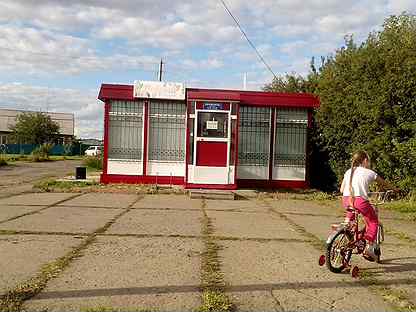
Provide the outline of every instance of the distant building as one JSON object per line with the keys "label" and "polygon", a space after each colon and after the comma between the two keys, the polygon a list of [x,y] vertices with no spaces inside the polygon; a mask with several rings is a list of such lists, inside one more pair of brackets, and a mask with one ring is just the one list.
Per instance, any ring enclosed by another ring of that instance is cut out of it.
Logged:
{"label": "distant building", "polygon": [[95,139],[81,139],[79,140],[83,145],[92,146],[102,146],[103,144],[103,140]]}
{"label": "distant building", "polygon": [[[55,144],[61,144],[70,143],[74,135],[74,113],[65,113],[45,112],[41,112],[51,117],[52,120],[58,124],[60,128],[59,132],[59,136],[55,140]],[[37,113],[33,111],[29,111],[6,109],[0,109],[0,144],[5,144],[10,143],[9,136],[11,132],[10,128],[16,124],[16,119],[19,114],[26,113]]]}

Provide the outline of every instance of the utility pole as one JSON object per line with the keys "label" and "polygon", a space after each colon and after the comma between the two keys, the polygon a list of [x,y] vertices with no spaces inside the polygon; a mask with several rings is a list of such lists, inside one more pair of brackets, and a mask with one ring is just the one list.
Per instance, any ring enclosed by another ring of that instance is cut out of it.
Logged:
{"label": "utility pole", "polygon": [[159,68],[159,81],[162,81],[163,65],[163,61],[161,58]]}
{"label": "utility pole", "polygon": [[243,78],[243,90],[247,90],[247,73],[244,73]]}

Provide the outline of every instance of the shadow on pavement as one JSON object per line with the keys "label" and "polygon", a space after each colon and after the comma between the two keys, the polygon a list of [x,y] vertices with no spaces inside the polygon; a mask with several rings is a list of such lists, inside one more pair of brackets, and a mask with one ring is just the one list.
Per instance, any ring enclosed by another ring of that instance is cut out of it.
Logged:
{"label": "shadow on pavement", "polygon": [[[31,300],[50,299],[55,299],[89,297],[110,296],[133,295],[165,294],[170,293],[185,293],[202,291],[199,285],[180,286],[172,285],[165,286],[145,287],[112,288],[83,290],[57,291],[43,292]],[[264,284],[256,284],[231,286],[226,288],[226,292],[240,292],[263,291],[267,291],[283,289],[318,289],[342,287],[348,288],[353,287],[363,287],[373,285],[383,286],[394,285],[416,285],[416,279],[393,279],[389,280],[367,281],[364,280],[356,281],[339,281],[317,282],[291,282]]]}

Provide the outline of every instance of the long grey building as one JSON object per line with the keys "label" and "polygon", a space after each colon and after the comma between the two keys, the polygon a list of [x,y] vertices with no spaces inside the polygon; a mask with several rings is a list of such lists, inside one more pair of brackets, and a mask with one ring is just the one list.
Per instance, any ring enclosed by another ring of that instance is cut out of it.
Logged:
{"label": "long grey building", "polygon": [[[41,112],[51,117],[51,119],[59,125],[60,129],[60,135],[56,139],[56,144],[69,143],[72,139],[74,135],[74,114],[72,113],[43,112]],[[11,132],[10,128],[16,124],[16,119],[19,114],[26,113],[37,113],[32,111],[5,109],[0,109],[0,144],[5,144],[10,143],[10,139],[8,137]]]}

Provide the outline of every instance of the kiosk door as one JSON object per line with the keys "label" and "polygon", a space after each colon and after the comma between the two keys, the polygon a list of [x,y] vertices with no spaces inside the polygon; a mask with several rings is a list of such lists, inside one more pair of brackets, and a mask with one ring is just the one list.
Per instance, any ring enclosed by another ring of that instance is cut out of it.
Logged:
{"label": "kiosk door", "polygon": [[194,144],[195,153],[193,178],[193,182],[197,184],[219,184],[223,185],[230,184],[229,171],[230,138],[230,111],[196,110],[196,132]]}

